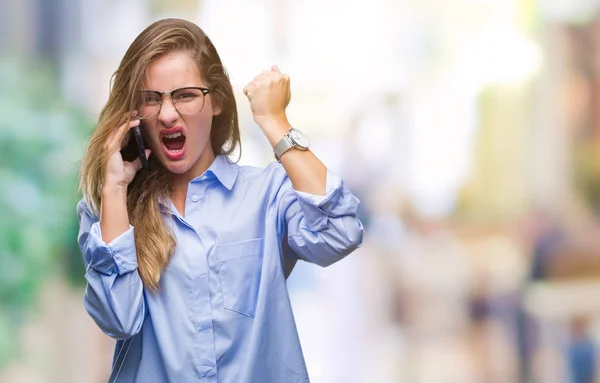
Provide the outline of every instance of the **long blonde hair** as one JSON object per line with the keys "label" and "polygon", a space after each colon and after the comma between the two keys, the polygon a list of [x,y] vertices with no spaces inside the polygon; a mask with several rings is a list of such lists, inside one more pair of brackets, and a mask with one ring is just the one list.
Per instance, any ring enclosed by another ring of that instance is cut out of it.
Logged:
{"label": "long blonde hair", "polygon": [[[194,58],[202,76],[211,90],[212,102],[221,107],[222,112],[213,118],[210,141],[214,155],[229,155],[240,145],[240,137],[236,102],[228,75],[213,44],[198,26],[188,21],[177,19],[164,19],[151,24],[136,38],[127,51],[113,77],[113,83],[108,100],[100,115],[97,127],[92,135],[80,169],[79,186],[87,204],[94,214],[99,215],[104,170],[109,156],[105,149],[105,143],[112,132],[124,123],[123,116],[136,107],[136,95],[142,86],[148,65],[154,60],[173,51],[187,51]],[[170,195],[170,174],[152,155],[149,160],[149,169],[140,171],[129,186],[127,194],[127,207],[130,223],[134,226],[135,240],[139,274],[146,288],[153,292],[159,291],[159,280],[173,253],[175,240],[161,213],[159,200]]]}

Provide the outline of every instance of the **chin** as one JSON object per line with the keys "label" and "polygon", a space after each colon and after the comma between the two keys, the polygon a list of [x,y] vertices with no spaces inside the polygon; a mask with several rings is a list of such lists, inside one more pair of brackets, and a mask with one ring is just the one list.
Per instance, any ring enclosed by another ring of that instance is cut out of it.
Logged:
{"label": "chin", "polygon": [[192,167],[188,160],[187,162],[185,159],[177,161],[174,161],[166,159],[162,159],[161,162],[165,169],[174,174],[183,174],[189,171]]}

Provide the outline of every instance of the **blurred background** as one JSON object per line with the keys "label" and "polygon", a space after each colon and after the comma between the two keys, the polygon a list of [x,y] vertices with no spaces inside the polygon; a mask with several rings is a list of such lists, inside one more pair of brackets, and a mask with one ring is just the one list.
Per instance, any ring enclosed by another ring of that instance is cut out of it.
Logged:
{"label": "blurred background", "polygon": [[364,246],[343,261],[326,269],[299,263],[288,283],[312,383],[424,383],[599,382],[600,342],[600,0],[95,0],[0,0],[0,336],[0,383],[100,383],[108,380],[114,342],[100,332],[83,308],[84,271],[77,243],[77,173],[83,151],[109,91],[109,79],[132,40],[151,22],[164,17],[181,17],[198,23],[211,37],[229,71],[238,99],[243,137],[242,164],[263,166],[273,159],[271,149],[252,119],[242,88],[259,72],[275,64],[291,76],[293,96],[289,111],[290,122],[310,135],[313,150],[344,180],[361,200],[361,217],[366,227]]}

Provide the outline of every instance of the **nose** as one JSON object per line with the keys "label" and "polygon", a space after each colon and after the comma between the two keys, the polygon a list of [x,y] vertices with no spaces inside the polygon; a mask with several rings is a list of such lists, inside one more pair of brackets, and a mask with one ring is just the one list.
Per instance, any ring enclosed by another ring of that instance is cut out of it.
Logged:
{"label": "nose", "polygon": [[179,117],[179,115],[175,107],[171,98],[167,96],[168,97],[164,97],[160,111],[158,117],[159,121],[164,125],[168,127],[173,125]]}

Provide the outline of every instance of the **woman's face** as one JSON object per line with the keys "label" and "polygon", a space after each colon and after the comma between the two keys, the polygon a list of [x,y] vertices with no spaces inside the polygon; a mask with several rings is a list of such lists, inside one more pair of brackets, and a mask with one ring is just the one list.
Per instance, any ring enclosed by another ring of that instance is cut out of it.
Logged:
{"label": "woman's face", "polygon": [[[219,107],[213,104],[211,95],[207,93],[204,97],[204,104],[200,113],[188,114],[181,114],[175,108],[170,96],[163,96],[162,103],[159,114],[155,117],[143,120],[143,128],[144,136],[153,154],[167,170],[177,175],[184,175],[190,180],[198,176],[209,167],[214,159],[214,154],[210,143],[211,123],[214,115],[218,115],[221,111]],[[189,87],[197,87],[208,88],[207,84],[202,77],[195,62],[186,51],[177,51],[165,55],[152,62],[147,69],[147,77],[142,89],[163,92],[170,92],[177,89]],[[179,106],[183,104],[190,95],[183,94]]]}

